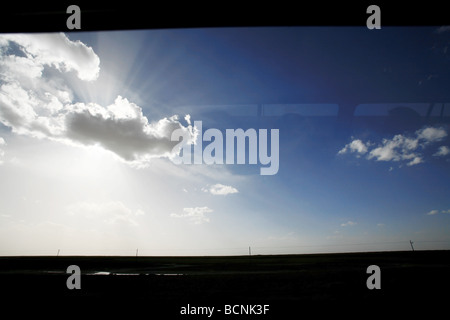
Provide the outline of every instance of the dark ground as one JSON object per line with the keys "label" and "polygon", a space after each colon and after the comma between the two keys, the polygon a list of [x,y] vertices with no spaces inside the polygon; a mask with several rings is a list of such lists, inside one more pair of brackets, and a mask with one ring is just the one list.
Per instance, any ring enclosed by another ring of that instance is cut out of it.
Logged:
{"label": "dark ground", "polygon": [[[128,319],[135,312],[144,319],[207,318],[207,315],[180,315],[181,306],[205,306],[223,310],[213,314],[211,318],[243,318],[284,319],[321,318],[328,316],[355,318],[392,317],[399,314],[402,318],[425,311],[426,318],[433,318],[432,313],[447,314],[450,303],[450,251],[416,251],[412,252],[384,252],[360,253],[215,257],[100,257],[82,256],[38,257],[0,257],[0,272],[1,304],[4,311],[13,311],[14,318],[42,314],[52,318],[63,318],[70,315],[78,315],[90,319],[98,311],[103,318],[109,315],[119,316],[124,311]],[[265,315],[224,315],[225,304],[269,304],[269,312]],[[69,265],[78,265],[82,273],[80,290],[69,290],[65,283],[70,275],[65,272]],[[371,275],[366,272],[368,265],[378,265],[381,270],[381,289],[369,290],[366,285],[367,278]],[[97,271],[111,272],[111,275],[91,275]],[[140,275],[121,275],[121,273],[134,273]]]}

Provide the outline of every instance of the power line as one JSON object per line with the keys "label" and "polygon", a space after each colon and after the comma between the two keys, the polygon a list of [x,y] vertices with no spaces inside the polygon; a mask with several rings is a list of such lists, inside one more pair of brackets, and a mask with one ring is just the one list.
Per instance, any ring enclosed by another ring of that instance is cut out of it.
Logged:
{"label": "power line", "polygon": [[[404,246],[405,249],[409,247],[413,250],[422,249],[426,246],[430,251],[438,248],[430,248],[431,244],[442,244],[440,249],[450,249],[450,240],[419,240],[417,241],[407,240],[401,241],[383,241],[373,242],[341,243],[303,244],[279,246],[255,246],[203,248],[197,248],[193,250],[192,248],[177,248],[167,249],[149,248],[143,251],[153,254],[160,252],[166,255],[174,254],[175,251],[178,254],[189,251],[198,256],[202,252],[209,252],[212,254],[219,254],[224,251],[245,254],[247,249],[249,255],[262,253],[260,254],[276,254],[280,251],[295,251],[295,249],[309,249],[308,252],[312,252],[316,250],[322,251],[321,248],[330,248],[368,246],[376,246],[376,250],[384,250],[383,245],[387,249],[392,245]],[[27,252],[23,251],[19,252],[10,249],[8,250],[0,250],[0,255],[55,255],[45,250],[31,250]],[[106,254],[103,249],[101,253],[92,251],[88,252],[84,249],[83,253],[77,252],[72,252],[62,249],[68,255],[80,255],[87,254],[91,255],[100,254]],[[135,255],[138,257],[140,249],[136,249]],[[117,254],[111,250],[105,250],[110,252],[109,255]],[[57,256],[61,254],[61,249],[57,249]],[[123,255],[122,251],[119,255]]]}

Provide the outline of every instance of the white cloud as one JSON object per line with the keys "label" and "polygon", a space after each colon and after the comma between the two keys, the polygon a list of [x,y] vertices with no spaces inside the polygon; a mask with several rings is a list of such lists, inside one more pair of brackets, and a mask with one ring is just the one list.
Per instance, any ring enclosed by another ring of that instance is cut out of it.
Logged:
{"label": "white cloud", "polygon": [[349,152],[356,152],[360,154],[363,154],[367,152],[368,151],[367,147],[361,140],[357,139],[358,140],[353,140],[352,142],[348,144],[342,149],[337,153],[339,154],[343,154]]}
{"label": "white cloud", "polygon": [[412,159],[409,163],[409,165],[416,164],[421,162],[420,156],[416,155],[413,151],[417,149],[419,141],[405,137],[402,135],[396,135],[391,139],[383,139],[382,145],[378,147],[371,150],[367,158],[369,159],[376,158],[377,161],[393,161],[408,160]]}
{"label": "white cloud", "polygon": [[[356,152],[358,157],[362,154],[367,154],[366,159],[370,160],[373,159],[377,161],[385,161],[404,162],[408,166],[413,166],[424,162],[422,151],[430,144],[434,142],[440,141],[448,135],[444,128],[427,127],[416,131],[415,136],[411,137],[402,134],[398,134],[390,139],[383,139],[382,142],[377,145],[372,143],[365,143],[358,139],[353,140],[337,153],[339,154],[352,153]],[[450,150],[444,146],[439,149],[435,156],[449,154]],[[373,148],[369,150],[372,146]]]}
{"label": "white cloud", "polygon": [[437,210],[432,210],[428,212],[427,215],[434,215],[439,213],[439,211]]}
{"label": "white cloud", "polygon": [[170,216],[176,218],[184,218],[190,220],[192,223],[197,224],[201,224],[210,221],[206,214],[214,211],[206,206],[204,207],[183,208],[183,213],[181,214],[172,213]]}
{"label": "white cloud", "polygon": [[440,210],[433,209],[435,210],[432,210],[425,214],[428,215],[436,215],[440,213],[445,214],[450,214],[450,209],[444,210],[438,211]]}
{"label": "white cloud", "polygon": [[439,128],[429,127],[417,131],[416,133],[418,138],[424,140],[426,141],[424,142],[430,142],[439,141],[446,137],[447,133],[443,128]]}
{"label": "white cloud", "polygon": [[371,159],[374,157],[379,161],[388,161],[393,160],[398,161],[400,158],[398,154],[395,150],[396,146],[394,142],[389,142],[385,141],[383,146],[382,147],[378,147],[372,150],[369,155],[367,159]]}
{"label": "white cloud", "polygon": [[186,115],[184,119],[185,119],[185,121],[189,124],[187,125],[191,125],[190,115],[188,115],[190,114]]}
{"label": "white cloud", "polygon": [[220,184],[216,184],[207,189],[208,188],[203,188],[201,189],[205,192],[208,192],[214,195],[226,195],[240,192],[235,188],[231,186]]}
{"label": "white cloud", "polygon": [[27,55],[28,63],[32,63],[35,67],[33,74],[36,77],[36,70],[45,65],[54,67],[60,71],[75,71],[78,77],[82,80],[91,81],[97,79],[100,69],[100,60],[91,47],[89,47],[79,41],[72,41],[63,33],[56,34],[52,33],[44,33],[40,34],[9,34],[1,35],[2,40],[0,43],[4,43],[8,40],[19,44]]}
{"label": "white cloud", "polygon": [[434,154],[432,155],[437,156],[445,156],[449,154],[450,154],[450,148],[447,146],[441,146],[438,151]]}
{"label": "white cloud", "polygon": [[407,166],[410,166],[418,164],[423,162],[423,159],[422,158],[418,156],[414,156],[414,157],[411,161],[407,163]]}
{"label": "white cloud", "polygon": [[78,41],[72,41],[62,34],[10,34],[0,35],[0,122],[11,128],[14,133],[49,139],[73,145],[98,145],[112,152],[131,164],[146,165],[152,157],[173,157],[178,150],[172,150],[179,141],[171,141],[171,135],[174,130],[181,129],[187,138],[183,143],[193,143],[198,135],[197,130],[190,125],[190,115],[184,117],[189,126],[181,125],[177,115],[150,122],[139,106],[118,95],[113,104],[105,107],[97,104],[73,101],[74,94],[63,75],[72,70],[81,81],[94,81],[98,77],[100,69],[100,59],[91,48]]}
{"label": "white cloud", "polygon": [[357,223],[352,221],[348,221],[346,222],[341,224],[341,227],[355,226]]}

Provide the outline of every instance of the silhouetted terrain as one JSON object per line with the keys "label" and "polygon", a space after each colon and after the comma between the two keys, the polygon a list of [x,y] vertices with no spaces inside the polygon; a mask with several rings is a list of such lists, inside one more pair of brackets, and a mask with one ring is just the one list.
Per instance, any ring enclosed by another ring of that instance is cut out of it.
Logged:
{"label": "silhouetted terrain", "polygon": [[[389,252],[322,254],[213,257],[105,257],[91,256],[29,257],[0,257],[0,284],[2,292],[2,306],[19,314],[43,314],[53,317],[76,314],[83,315],[99,312],[103,315],[124,311],[128,313],[137,312],[148,319],[177,318],[207,318],[207,315],[179,315],[182,306],[208,306],[223,310],[213,314],[211,318],[250,317],[279,320],[282,315],[289,315],[293,319],[300,319],[306,316],[305,312],[313,311],[315,316],[345,315],[351,318],[365,318],[369,315],[392,316],[394,312],[404,316],[420,311],[437,312],[444,309],[448,302],[447,290],[450,284],[450,251],[416,251],[412,252]],[[269,304],[268,315],[225,315],[223,309],[225,304]],[[65,272],[69,265],[78,265],[82,273],[80,290],[69,290],[65,283],[70,275]],[[369,290],[365,284],[369,276],[366,272],[368,265],[378,265],[381,270],[381,289]],[[93,274],[100,271],[103,275]]]}

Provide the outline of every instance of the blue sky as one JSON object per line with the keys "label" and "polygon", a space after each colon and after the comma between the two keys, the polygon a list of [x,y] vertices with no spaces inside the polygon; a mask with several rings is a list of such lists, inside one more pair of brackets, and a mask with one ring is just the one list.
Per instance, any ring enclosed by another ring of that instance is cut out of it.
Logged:
{"label": "blue sky", "polygon": [[[0,255],[13,255],[68,254],[133,255],[138,247],[141,255],[199,255],[246,254],[250,245],[254,254],[403,250],[409,250],[409,240],[413,240],[416,249],[450,249],[450,200],[450,147],[449,134],[450,100],[445,90],[449,82],[450,34],[447,28],[438,27],[386,28],[374,31],[363,28],[337,27],[186,29],[0,35],[0,193]],[[279,170],[273,175],[260,175],[261,163],[237,165],[175,164],[171,161],[176,153],[170,135],[177,128],[198,143],[206,129],[219,129],[225,138],[226,129],[279,129]],[[203,132],[197,132],[193,121],[202,121]]]}

